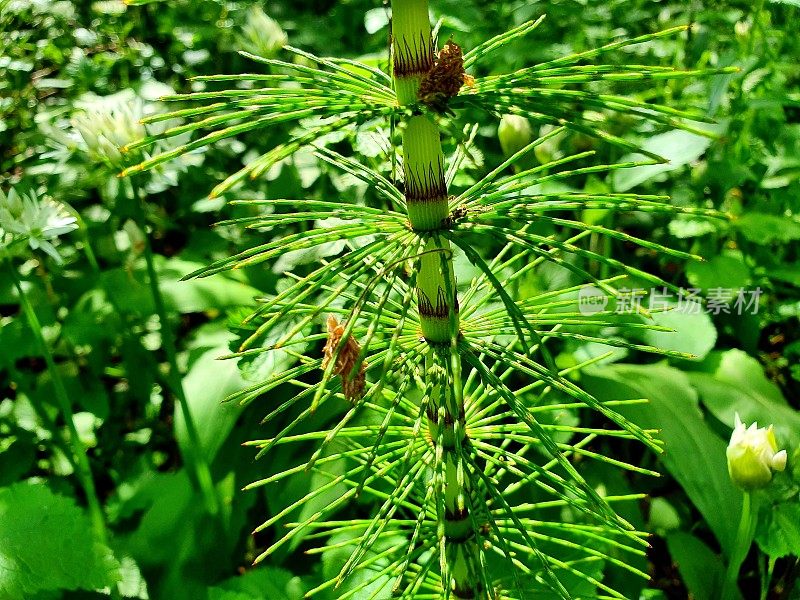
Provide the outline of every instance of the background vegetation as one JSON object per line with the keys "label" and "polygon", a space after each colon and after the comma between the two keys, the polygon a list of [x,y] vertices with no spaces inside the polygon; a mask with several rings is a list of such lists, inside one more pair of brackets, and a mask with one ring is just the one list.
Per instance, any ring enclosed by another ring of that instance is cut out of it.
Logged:
{"label": "background vegetation", "polygon": [[[244,407],[221,403],[227,395],[263,379],[295,359],[288,353],[245,364],[219,360],[243,332],[234,329],[256,298],[285,286],[286,272],[303,273],[319,259],[342,250],[333,243],[321,253],[286,253],[275,262],[201,280],[177,282],[182,275],[255,244],[261,234],[211,224],[248,211],[207,195],[227,175],[290,136],[293,128],[276,126],[214,145],[135,178],[146,197],[146,216],[170,322],[161,325],[147,283],[143,224],[127,185],[87,147],[80,116],[113,104],[129,111],[113,128],[125,143],[141,135],[138,118],[164,109],[158,97],[205,87],[190,76],[259,71],[236,50],[279,56],[283,42],[323,55],[352,57],[385,69],[388,43],[387,9],[373,2],[181,1],[128,6],[116,1],[0,0],[0,189],[54,198],[75,208],[82,226],[58,243],[62,265],[39,252],[16,258],[0,272],[0,599],[107,596],[87,591],[121,583],[122,595],[133,598],[242,599],[298,598],[338,570],[346,557],[333,550],[304,557],[312,542],[300,536],[255,569],[250,563],[294,514],[251,537],[251,530],[322,483],[314,474],[298,473],[282,486],[240,492],[242,486],[297,463],[289,450],[275,450],[262,462],[242,442],[271,437],[281,423],[259,424],[267,410],[261,400]],[[800,262],[800,38],[797,0],[747,2],[618,0],[563,0],[551,2],[440,0],[432,3],[435,18],[443,17],[441,40],[451,35],[466,50],[520,22],[548,14],[537,32],[496,55],[498,72],[615,40],[693,22],[691,30],[625,50],[607,60],[692,68],[738,66],[738,74],[653,84],[647,101],[701,108],[718,120],[715,140],[682,131],[658,131],[622,115],[611,120],[612,131],[672,160],[669,164],[595,175],[567,183],[574,189],[669,194],[677,205],[721,209],[735,217],[729,222],[639,213],[621,218],[587,210],[580,218],[703,256],[707,262],[683,264],[613,241],[600,249],[610,256],[712,297],[721,289],[761,289],[758,314],[714,311],[656,316],[677,333],[648,332],[642,342],[696,355],[690,361],[622,351],[574,377],[599,398],[650,398],[650,404],[624,412],[639,425],[660,429],[668,451],[660,457],[628,444],[596,441],[603,453],[663,473],[662,478],[626,474],[594,464],[582,474],[606,494],[649,493],[648,499],[627,505],[623,515],[636,526],[654,531],[649,552],[636,565],[651,574],[650,582],[628,577],[611,583],[629,598],[712,598],[718,592],[740,519],[741,495],[729,482],[724,453],[736,411],[748,422],[774,423],[780,447],[789,448],[789,467],[761,496],[755,547],[744,564],[741,581],[743,598],[790,598],[798,573],[800,534],[797,463],[800,444]],[[302,150],[245,187],[248,197],[340,199],[354,203],[367,192],[364,185]],[[71,438],[57,401],[56,384],[22,310],[9,265],[22,279],[73,405],[78,436],[89,448],[89,462],[110,535],[105,541],[90,529],[87,500],[63,442]],[[214,516],[192,482],[196,475],[185,460],[196,450],[170,390],[168,359],[160,325],[174,331],[186,395],[197,424],[200,449],[223,502]],[[460,184],[467,184],[503,160],[496,117],[484,116]],[[360,161],[388,174],[391,168],[380,130],[365,128],[354,135],[332,134],[327,142],[353,150]],[[622,150],[573,133],[537,149],[539,161],[590,148],[604,165],[624,157]],[[567,367],[610,348],[577,340],[558,347],[557,364]],[[527,285],[539,290],[579,283],[568,270],[544,266]],[[341,492],[335,488],[300,509],[308,516]],[[329,408],[314,417],[322,424],[340,414]],[[267,400],[277,405],[286,392],[277,387]],[[369,511],[356,502],[341,517]],[[465,265],[459,279],[473,276]],[[578,419],[565,411],[564,423]]]}

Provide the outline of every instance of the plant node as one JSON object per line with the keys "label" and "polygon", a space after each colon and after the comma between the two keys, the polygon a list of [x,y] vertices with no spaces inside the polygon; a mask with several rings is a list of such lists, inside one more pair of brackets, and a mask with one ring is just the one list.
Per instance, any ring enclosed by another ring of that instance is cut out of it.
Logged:
{"label": "plant node", "polygon": [[463,54],[459,45],[449,40],[435,58],[431,67],[422,79],[418,93],[419,100],[429,108],[439,113],[449,112],[447,106],[450,99],[456,96],[463,85],[474,85],[474,79],[465,73]]}
{"label": "plant node", "polygon": [[448,217],[442,220],[441,227],[443,229],[452,229],[456,226],[458,222],[466,217],[467,213],[467,209],[463,207],[455,207],[451,212]]}

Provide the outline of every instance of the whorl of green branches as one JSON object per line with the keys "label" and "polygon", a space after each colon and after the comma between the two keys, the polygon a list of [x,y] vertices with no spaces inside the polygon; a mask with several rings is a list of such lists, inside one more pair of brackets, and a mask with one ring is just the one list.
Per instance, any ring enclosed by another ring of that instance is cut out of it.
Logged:
{"label": "whorl of green branches", "polygon": [[[626,558],[644,554],[647,536],[616,513],[614,506],[642,496],[603,496],[577,471],[573,460],[596,461],[639,473],[648,470],[590,449],[598,437],[636,440],[659,452],[659,439],[616,411],[638,400],[600,401],[578,387],[568,375],[609,356],[601,355],[560,369],[546,347],[549,340],[580,340],[683,357],[636,341],[637,331],[666,329],[650,322],[646,310],[625,320],[613,312],[613,300],[625,300],[630,279],[678,291],[671,283],[625,264],[583,243],[589,235],[603,236],[681,260],[699,258],[629,234],[568,216],[583,209],[692,214],[709,218],[726,218],[716,211],[672,206],[666,197],[628,193],[543,192],[540,184],[636,166],[642,162],[578,166],[593,153],[585,151],[532,167],[524,160],[539,146],[566,129],[601,139],[630,152],[638,148],[586,116],[587,111],[620,112],[665,126],[703,133],[704,114],[589,90],[585,84],[700,77],[717,71],[590,63],[607,53],[681,32],[683,27],[626,40],[500,75],[468,78],[458,94],[434,105],[419,100],[419,87],[438,61],[436,40],[430,29],[427,0],[393,0],[392,75],[352,60],[319,57],[289,46],[285,50],[305,60],[299,63],[247,55],[270,70],[269,74],[217,75],[200,80],[235,84],[229,89],[164,97],[192,106],[149,118],[147,122],[181,117],[189,122],[129,146],[144,150],[164,138],[200,131],[198,138],[124,171],[126,176],[229,137],[278,124],[304,120],[303,132],[245,165],[210,192],[222,195],[247,178],[256,178],[303,146],[311,146],[316,157],[368,184],[373,197],[368,204],[303,199],[235,200],[264,213],[224,222],[273,235],[261,244],[189,275],[194,278],[269,261],[287,252],[343,241],[346,249],[303,275],[286,274],[293,280],[273,296],[262,298],[256,311],[238,326],[246,338],[233,356],[244,360],[278,350],[296,359],[292,365],[230,398],[244,405],[262,397],[268,405],[265,423],[288,417],[276,435],[249,443],[263,455],[281,444],[315,445],[311,459],[247,486],[271,486],[309,469],[327,481],[264,522],[260,530],[282,521],[310,501],[344,485],[348,489],[322,509],[291,524],[256,560],[260,561],[296,539],[319,540],[312,554],[345,547],[350,555],[338,574],[309,593],[340,587],[340,598],[571,598],[570,586],[588,583],[600,598],[624,598],[596,576],[592,567],[600,561],[645,578]],[[441,112],[453,112],[472,106],[492,114],[517,114],[554,129],[534,140],[465,189],[450,190],[476,129],[468,126],[460,151],[448,161],[443,155],[438,124]],[[329,133],[389,117],[402,128],[403,186],[316,141]],[[612,299],[607,308],[586,317],[576,309],[578,286],[514,298],[521,282],[546,262],[561,266]],[[489,63],[494,52],[535,30],[540,21],[531,21],[473,48],[462,57],[465,70]],[[557,415],[586,407],[600,415],[605,426],[560,425]],[[359,497],[373,501],[372,517],[336,520],[331,517]],[[469,281],[456,281],[452,263],[461,252],[479,273]],[[313,429],[305,422],[324,404],[340,417]],[[292,386],[297,392],[281,405],[269,405],[269,392],[279,386]],[[290,234],[294,227],[332,217],[336,223]],[[532,225],[545,223],[556,233],[546,234]],[[528,501],[525,489],[547,499]],[[608,327],[631,334],[606,336]],[[345,470],[327,469],[345,458]],[[501,249],[487,258],[486,247]]]}

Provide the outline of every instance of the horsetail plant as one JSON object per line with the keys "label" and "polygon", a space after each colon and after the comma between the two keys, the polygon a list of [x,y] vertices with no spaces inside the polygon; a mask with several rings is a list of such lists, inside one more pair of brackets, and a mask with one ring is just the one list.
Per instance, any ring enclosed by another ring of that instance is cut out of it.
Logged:
{"label": "horsetail plant", "polygon": [[[625,287],[632,280],[678,291],[673,284],[592,249],[585,238],[594,234],[682,260],[699,257],[571,216],[572,211],[590,209],[726,217],[716,211],[673,206],[661,195],[571,192],[548,184],[662,160],[643,150],[643,161],[591,166],[588,150],[531,167],[523,163],[536,148],[568,130],[592,136],[631,152],[638,148],[587,116],[588,111],[625,112],[660,125],[702,133],[703,114],[586,89],[584,83],[695,78],[720,71],[588,63],[606,53],[684,30],[680,28],[620,41],[502,75],[470,76],[467,70],[487,64],[493,52],[536,29],[541,20],[527,22],[464,53],[452,40],[440,48],[430,25],[427,0],[392,0],[391,75],[349,59],[319,57],[286,45],[285,50],[303,59],[297,63],[246,54],[272,70],[267,74],[204,76],[199,81],[246,83],[229,89],[170,96],[162,100],[203,103],[145,119],[149,122],[180,117],[191,121],[128,145],[127,151],[143,149],[172,136],[206,129],[202,137],[150,157],[122,173],[128,176],[225,138],[276,124],[302,120],[303,132],[248,163],[211,192],[220,195],[309,145],[317,158],[368,184],[373,200],[360,205],[338,200],[258,199],[233,201],[263,213],[223,222],[277,235],[273,239],[186,276],[197,277],[263,263],[292,250],[311,249],[334,240],[346,248],[303,275],[287,274],[291,281],[237,325],[245,339],[233,356],[245,360],[269,351],[294,356],[295,363],[231,397],[246,405],[282,385],[297,390],[286,402],[271,407],[264,420],[283,424],[272,438],[250,442],[262,456],[281,444],[314,445],[311,459],[249,485],[248,489],[275,484],[309,470],[328,481],[269,518],[258,531],[283,521],[307,503],[344,489],[324,507],[289,525],[255,562],[298,540],[326,540],[309,553],[346,549],[348,556],[336,574],[307,595],[337,588],[339,598],[625,598],[599,577],[598,565],[610,565],[646,578],[627,558],[645,555],[646,536],[618,514],[614,505],[639,499],[642,495],[603,495],[576,469],[576,460],[594,461],[645,474],[651,471],[592,450],[592,442],[601,437],[636,440],[659,452],[660,440],[616,411],[638,400],[599,400],[577,386],[570,375],[609,356],[605,353],[568,366],[559,365],[547,346],[576,340],[686,357],[607,332],[661,330],[643,307],[633,318],[620,319],[612,307],[631,298]],[[513,114],[549,128],[470,186],[453,190],[455,178],[469,151],[478,127],[468,123],[457,153],[446,161],[442,144],[443,124],[465,107],[493,115]],[[402,185],[325,145],[323,137],[346,128],[368,127],[387,118],[399,125],[401,143],[391,151],[392,161],[402,161]],[[600,292],[610,304],[588,316],[577,309],[578,284],[515,298],[536,269],[549,263],[561,267]],[[331,519],[358,497],[371,499],[376,506],[370,518]],[[560,416],[587,408],[599,415],[597,426],[560,422]],[[323,406],[338,416],[322,427],[310,427],[307,420]],[[455,265],[463,256],[477,272],[469,281],[457,281]],[[290,228],[331,217],[336,222],[292,234]],[[594,275],[600,264],[610,275]]]}

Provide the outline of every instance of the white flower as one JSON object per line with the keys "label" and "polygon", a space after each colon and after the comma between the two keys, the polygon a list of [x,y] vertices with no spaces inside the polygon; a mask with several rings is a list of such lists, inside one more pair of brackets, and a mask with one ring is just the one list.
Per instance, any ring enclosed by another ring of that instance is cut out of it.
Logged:
{"label": "white flower", "polygon": [[42,250],[61,263],[61,258],[51,241],[59,236],[78,228],[76,218],[68,212],[63,205],[49,199],[41,200],[32,192],[27,196],[20,196],[12,187],[7,195],[0,190],[0,242],[4,249],[19,241],[26,241],[32,250]]}
{"label": "white flower", "polygon": [[764,487],[770,482],[774,471],[784,471],[788,455],[785,450],[778,451],[772,424],[766,428],[759,428],[755,422],[749,427],[743,424],[737,412],[735,416],[735,426],[726,452],[730,477],[735,485],[745,490],[751,490]]}
{"label": "white flower", "polygon": [[280,24],[270,17],[260,7],[256,6],[248,12],[248,20],[242,29],[238,41],[242,48],[256,55],[268,58],[275,56],[282,47],[287,44],[288,39]]}
{"label": "white flower", "polygon": [[140,160],[136,153],[126,160],[122,149],[129,144],[145,137],[148,133],[141,121],[145,116],[145,106],[142,98],[118,95],[98,98],[86,103],[83,111],[73,117],[72,124],[79,137],[81,149],[86,152],[91,160],[101,162],[115,169],[123,167],[127,162]]}
{"label": "white flower", "polygon": [[[188,142],[191,137],[191,131],[178,131],[183,119],[163,117],[147,124],[147,119],[164,113],[165,105],[155,100],[175,93],[169,86],[156,82],[149,82],[137,93],[127,90],[106,96],[87,94],[76,102],[76,109],[71,118],[72,127],[65,145],[71,150],[81,152],[88,160],[117,174],[127,168],[138,164],[150,157],[172,150]],[[145,186],[146,193],[157,193],[177,184],[179,173],[202,162],[202,153],[186,153],[173,161],[162,163],[150,169],[151,175]],[[140,142],[145,139],[149,140],[145,144],[132,148],[133,142]],[[169,130],[168,136],[159,137]]]}

